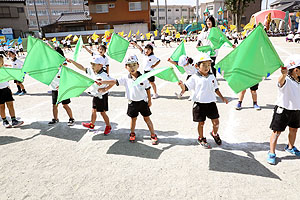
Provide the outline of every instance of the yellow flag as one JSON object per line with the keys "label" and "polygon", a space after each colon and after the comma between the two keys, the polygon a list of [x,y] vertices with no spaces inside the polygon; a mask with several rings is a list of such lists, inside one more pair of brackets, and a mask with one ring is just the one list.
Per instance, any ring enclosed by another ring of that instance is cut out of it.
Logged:
{"label": "yellow flag", "polygon": [[236,26],[234,25],[230,25],[230,29],[232,30],[236,29]]}
{"label": "yellow flag", "polygon": [[156,38],[158,34],[158,30],[155,30],[154,33],[154,34]]}
{"label": "yellow flag", "polygon": [[130,32],[128,34],[128,39],[131,35],[131,29]]}
{"label": "yellow flag", "polygon": [[138,28],[138,30],[136,34],[138,36],[140,32]]}
{"label": "yellow flag", "polygon": [[92,39],[95,40],[100,37],[94,32],[92,36]]}
{"label": "yellow flag", "polygon": [[124,31],[122,31],[121,34],[122,38],[124,35]]}
{"label": "yellow flag", "polygon": [[66,40],[72,37],[72,34],[70,34],[64,38],[66,39]]}
{"label": "yellow flag", "polygon": [[221,30],[226,29],[226,27],[222,25],[220,27]]}
{"label": "yellow flag", "polygon": [[55,36],[52,40],[52,42],[56,42],[56,38]]}
{"label": "yellow flag", "polygon": [[176,38],[180,38],[180,33],[178,32],[177,31]]}
{"label": "yellow flag", "polygon": [[205,28],[205,25],[203,24],[200,25],[202,26],[200,27]]}
{"label": "yellow flag", "polygon": [[251,29],[253,29],[253,25],[249,23],[247,25],[243,27],[244,30]]}
{"label": "yellow flag", "polygon": [[73,42],[77,41],[79,39],[76,34],[73,38]]}
{"label": "yellow flag", "polygon": [[170,31],[168,28],[168,26],[165,32],[166,33],[168,33],[169,35]]}
{"label": "yellow flag", "polygon": [[151,33],[147,33],[146,36],[148,40],[150,39],[151,35]]}

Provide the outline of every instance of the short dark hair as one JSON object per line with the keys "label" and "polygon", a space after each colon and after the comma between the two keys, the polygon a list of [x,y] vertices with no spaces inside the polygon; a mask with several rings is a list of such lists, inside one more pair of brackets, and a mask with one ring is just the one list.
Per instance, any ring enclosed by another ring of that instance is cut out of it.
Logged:
{"label": "short dark hair", "polygon": [[98,49],[102,48],[106,51],[105,52],[107,51],[107,47],[104,45],[100,45],[98,48]]}
{"label": "short dark hair", "polygon": [[193,59],[189,57],[188,59],[188,63],[191,64],[193,63]]}
{"label": "short dark hair", "polygon": [[[208,20],[210,20],[212,23],[212,27],[216,27],[216,25],[215,18],[212,16],[208,16],[205,20],[205,22]],[[208,31],[208,27],[206,23],[205,23],[205,27],[204,31]]]}

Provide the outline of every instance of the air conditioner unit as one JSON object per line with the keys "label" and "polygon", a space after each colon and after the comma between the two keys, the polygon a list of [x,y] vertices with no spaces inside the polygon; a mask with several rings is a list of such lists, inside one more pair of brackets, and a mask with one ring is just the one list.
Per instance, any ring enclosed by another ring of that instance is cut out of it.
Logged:
{"label": "air conditioner unit", "polygon": [[89,16],[90,15],[89,11],[84,11],[84,15]]}

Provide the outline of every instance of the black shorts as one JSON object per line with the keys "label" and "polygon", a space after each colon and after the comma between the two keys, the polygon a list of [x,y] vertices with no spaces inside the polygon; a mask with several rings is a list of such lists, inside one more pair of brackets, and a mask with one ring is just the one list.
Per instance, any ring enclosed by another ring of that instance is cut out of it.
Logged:
{"label": "black shorts", "polygon": [[257,84],[251,87],[250,88],[251,91],[255,91],[259,89],[258,88],[259,84]]}
{"label": "black shorts", "polygon": [[166,43],[169,44],[172,42],[169,40],[167,40]]}
{"label": "black shorts", "polygon": [[67,45],[68,48],[71,48],[71,45]]}
{"label": "black shorts", "polygon": [[17,80],[14,80],[14,83],[24,83]]}
{"label": "black shorts", "polygon": [[207,116],[210,119],[218,119],[219,117],[219,115],[217,107],[215,102],[207,103],[201,103],[195,102],[193,106],[193,121],[196,122],[204,122],[206,119]]}
{"label": "black shorts", "polygon": [[4,51],[0,51],[0,55],[5,55]]}
{"label": "black shorts", "polygon": [[5,104],[3,103],[14,101],[13,96],[12,98],[12,93],[10,89],[11,88],[5,87],[7,88],[0,89],[0,104]]}
{"label": "black shorts", "polygon": [[[148,81],[151,82],[155,82],[155,76],[152,76],[148,78]],[[147,73],[151,71],[149,71],[144,71],[144,73]]]}
{"label": "black shorts", "polygon": [[95,45],[98,45],[98,42],[95,42]]}
{"label": "black shorts", "polygon": [[97,112],[103,112],[108,111],[108,94],[109,93],[105,94],[101,97],[103,98],[101,99],[97,97],[94,97],[93,100],[93,109],[96,109]]}
{"label": "black shorts", "polygon": [[144,40],[141,40],[142,45],[144,42]]}
{"label": "black shorts", "polygon": [[65,44],[63,44],[63,47],[67,47],[67,45]]}
{"label": "black shorts", "polygon": [[165,40],[161,40],[163,44],[165,41]]}
{"label": "black shorts", "polygon": [[94,45],[91,43],[88,44],[92,47]]}
{"label": "black shorts", "polygon": [[300,128],[300,110],[289,110],[276,106],[275,105],[272,121],[270,125],[270,128],[274,131],[278,131],[283,132],[287,126],[291,127],[292,128]]}
{"label": "black shorts", "polygon": [[[52,103],[54,106],[57,102],[58,95],[58,91],[52,90]],[[71,102],[70,99],[66,99],[66,100],[61,101],[63,102],[58,102],[61,103],[64,105],[69,104]]]}
{"label": "black shorts", "polygon": [[128,105],[127,115],[132,118],[134,118],[138,116],[140,112],[143,117],[147,117],[151,115],[152,114],[148,105],[148,103],[143,100],[141,101],[131,101]]}

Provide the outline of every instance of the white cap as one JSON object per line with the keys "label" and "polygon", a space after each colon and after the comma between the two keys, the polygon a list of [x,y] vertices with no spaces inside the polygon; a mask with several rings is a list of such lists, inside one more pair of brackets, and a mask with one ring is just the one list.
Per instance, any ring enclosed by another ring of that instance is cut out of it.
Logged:
{"label": "white cap", "polygon": [[213,62],[214,61],[210,58],[210,54],[208,53],[200,52],[197,56],[196,61],[199,62],[209,61]]}
{"label": "white cap", "polygon": [[288,70],[293,69],[297,67],[300,67],[300,54],[295,54],[290,56],[285,60],[284,64],[285,68],[286,66]]}
{"label": "white cap", "polygon": [[8,51],[13,53],[16,54],[16,52],[14,48],[10,48]]}
{"label": "white cap", "polygon": [[94,60],[90,62],[92,63],[97,64],[100,64],[105,65],[105,61],[103,57],[97,57],[93,59]]}
{"label": "white cap", "polygon": [[126,57],[125,62],[126,66],[128,64],[138,63],[138,59],[136,55],[130,55]]}
{"label": "white cap", "polygon": [[178,63],[179,66],[184,67],[188,62],[188,57],[185,55],[181,55],[183,56],[180,56]]}

